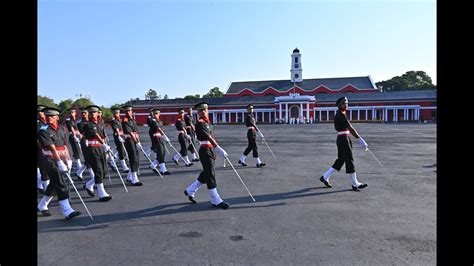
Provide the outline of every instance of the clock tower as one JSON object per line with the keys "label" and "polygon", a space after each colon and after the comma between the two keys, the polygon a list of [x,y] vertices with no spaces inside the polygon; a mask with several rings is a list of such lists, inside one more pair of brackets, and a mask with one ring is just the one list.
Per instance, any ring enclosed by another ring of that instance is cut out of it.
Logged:
{"label": "clock tower", "polygon": [[291,82],[302,82],[302,71],[301,60],[301,56],[300,52],[298,48],[295,48],[291,56],[291,61],[292,59],[291,66],[291,71],[290,69],[291,75]]}

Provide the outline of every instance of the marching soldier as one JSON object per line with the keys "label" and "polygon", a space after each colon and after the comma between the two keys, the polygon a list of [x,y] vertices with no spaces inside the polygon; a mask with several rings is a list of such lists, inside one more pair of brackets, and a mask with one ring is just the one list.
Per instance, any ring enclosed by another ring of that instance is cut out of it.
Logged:
{"label": "marching soldier", "polygon": [[126,115],[123,119],[122,124],[123,131],[125,138],[125,146],[128,156],[129,156],[130,170],[128,173],[127,180],[131,182],[133,186],[141,186],[144,184],[138,180],[137,172],[139,167],[139,149],[144,149],[140,142],[138,132],[138,128],[135,121],[132,116],[133,111],[131,105],[121,106]]}
{"label": "marching soldier", "polygon": [[124,141],[125,143],[122,126],[122,122],[120,116],[120,109],[114,109],[113,112],[113,117],[110,122],[113,132],[114,143],[115,143],[119,158],[121,164],[122,172],[127,172],[130,170],[127,165],[125,159],[126,152],[125,150]]}
{"label": "marching soldier", "polygon": [[190,107],[184,117],[186,127],[186,131],[189,136],[190,136],[188,150],[192,154],[192,158],[191,161],[195,162],[199,161],[199,160],[196,154],[197,152],[194,147],[195,147],[195,128],[192,113],[193,109]]}
{"label": "marching soldier", "polygon": [[262,162],[258,156],[258,150],[256,140],[256,132],[259,132],[260,137],[263,139],[263,136],[256,126],[255,121],[255,119],[253,115],[253,105],[249,104],[248,106],[247,104],[247,114],[245,118],[245,123],[248,130],[247,131],[248,146],[244,151],[240,158],[239,162],[238,163],[244,166],[248,166],[245,162],[245,160],[250,151],[253,151],[253,157],[256,158],[256,166],[258,167],[262,167],[266,165],[266,164]]}
{"label": "marching soldier", "polygon": [[[153,108],[148,108],[149,114],[147,118],[147,125],[150,127],[150,125],[150,124],[154,122],[152,122],[154,118],[153,112]],[[146,148],[145,152],[150,158],[151,152],[155,150],[154,143],[153,141],[151,146]],[[150,128],[149,129],[149,133],[150,139],[153,140],[153,139],[151,128]],[[150,167],[152,170],[151,164]]]}
{"label": "marching soldier", "polygon": [[62,126],[58,124],[60,110],[53,108],[45,108],[43,111],[47,118],[48,124],[41,127],[38,133],[39,142],[42,149],[41,151],[44,156],[42,161],[45,172],[47,173],[51,181],[47,187],[43,197],[37,207],[43,216],[51,216],[51,213],[48,209],[48,205],[53,198],[54,193],[57,195],[60,207],[64,216],[68,220],[81,214],[79,211],[75,211],[70,205],[69,198],[69,192],[61,175],[71,170],[72,162],[70,159],[66,142],[66,129]]}
{"label": "marching soldier", "polygon": [[66,119],[66,125],[68,129],[69,133],[69,142],[71,146],[73,153],[73,157],[76,163],[76,168],[78,169],[82,168],[81,158],[81,154],[80,141],[81,135],[78,129],[77,125],[78,121],[76,113],[76,109],[70,108],[69,111],[70,117]]}
{"label": "marching soldier", "polygon": [[89,117],[89,122],[84,124],[83,128],[84,134],[83,132],[84,137],[87,141],[87,152],[89,155],[89,163],[94,172],[94,177],[83,186],[90,196],[95,196],[94,192],[94,184],[96,184],[99,195],[99,200],[105,202],[111,200],[112,198],[105,190],[103,182],[108,171],[106,160],[106,154],[110,149],[105,140],[104,123],[100,123],[99,114],[100,107],[96,105],[91,105],[86,107]]}
{"label": "marching soldier", "polygon": [[[39,141],[39,139],[37,139],[37,187],[39,194],[43,194],[48,185],[50,181],[50,180],[46,172],[44,171],[42,162],[43,158],[43,153],[42,155],[41,147]],[[46,117],[43,111],[47,107],[43,105],[38,105],[37,108],[38,117],[37,124],[37,133],[41,127],[45,125],[47,125]]]}
{"label": "marching soldier", "polygon": [[359,144],[366,149],[368,146],[364,139],[362,139],[350,123],[346,115],[346,111],[348,106],[348,99],[345,97],[341,97],[335,102],[338,109],[334,119],[334,125],[337,132],[337,138],[336,142],[338,151],[338,157],[332,166],[320,177],[320,181],[327,187],[333,187],[329,182],[330,175],[336,171],[340,171],[343,165],[345,164],[347,174],[350,174],[352,181],[352,190],[357,191],[368,186],[366,183],[361,183],[357,180],[352,152],[352,143],[349,137],[350,134],[359,139]]}
{"label": "marching soldier", "polygon": [[181,155],[183,158],[185,162],[185,166],[191,166],[194,164],[188,160],[187,151],[186,141],[190,139],[191,137],[186,133],[184,119],[184,109],[182,109],[182,108],[178,110],[178,116],[175,125],[178,132],[178,140],[180,144],[181,148],[179,152],[179,155],[178,153],[174,155],[172,159],[175,163],[175,164],[179,165],[178,161]]}
{"label": "marching soldier", "polygon": [[196,104],[194,107],[198,110],[199,119],[196,125],[196,132],[197,138],[200,142],[199,154],[201,163],[203,167],[203,171],[199,175],[197,179],[184,191],[184,193],[192,203],[196,203],[194,198],[195,194],[202,184],[206,184],[211,198],[211,204],[216,207],[227,209],[230,205],[222,200],[218,194],[214,168],[216,156],[215,157],[214,148],[217,153],[226,158],[228,155],[218,144],[208,117],[208,104],[204,102]]}
{"label": "marching soldier", "polygon": [[152,143],[152,149],[156,155],[156,159],[151,163],[154,164],[149,166],[155,171],[156,166],[159,166],[159,170],[161,174],[166,175],[172,174],[166,169],[165,160],[165,151],[164,142],[170,142],[169,138],[165,134],[160,123],[159,115],[160,117],[160,111],[156,108],[152,108],[150,112],[154,115],[147,122],[149,126],[149,132]]}
{"label": "marching soldier", "polygon": [[77,127],[81,136],[80,143],[81,150],[85,161],[82,167],[77,170],[75,174],[79,181],[83,181],[83,172],[87,169],[88,172],[91,178],[91,180],[94,180],[94,172],[90,166],[89,160],[90,156],[88,152],[87,145],[87,141],[85,137],[84,136],[84,125],[88,123],[89,119],[88,112],[86,108],[82,108],[80,109],[81,113],[81,120],[77,123]]}
{"label": "marching soldier", "polygon": [[[102,110],[99,109],[98,114],[98,123],[100,123],[103,132],[105,144],[109,145],[108,144],[108,142],[109,140],[105,130],[106,125],[104,119]],[[106,153],[106,158],[109,165],[114,172],[115,168],[113,163],[116,158],[115,156],[111,156],[109,153]],[[113,153],[111,154],[113,155]]]}

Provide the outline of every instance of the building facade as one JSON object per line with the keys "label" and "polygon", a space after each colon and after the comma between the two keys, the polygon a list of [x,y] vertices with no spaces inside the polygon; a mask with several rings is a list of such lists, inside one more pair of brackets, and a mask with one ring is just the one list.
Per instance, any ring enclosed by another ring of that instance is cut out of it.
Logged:
{"label": "building facade", "polygon": [[[223,123],[243,123],[247,105],[251,103],[254,107],[255,117],[258,123],[317,123],[332,122],[336,111],[335,102],[339,97],[346,96],[349,100],[348,116],[352,122],[375,122],[432,121],[436,120],[436,91],[431,90],[385,92],[378,91],[370,75],[357,77],[303,79],[300,50],[296,48],[291,55],[290,80],[252,81],[232,82],[222,98],[209,98],[205,99],[210,105],[209,109],[210,119],[214,124]],[[149,107],[158,107],[161,112],[160,118],[164,124],[172,124],[176,121],[177,109],[191,107],[203,99],[170,99],[166,100],[141,100],[127,102],[134,106],[135,116],[138,124],[146,124]]]}

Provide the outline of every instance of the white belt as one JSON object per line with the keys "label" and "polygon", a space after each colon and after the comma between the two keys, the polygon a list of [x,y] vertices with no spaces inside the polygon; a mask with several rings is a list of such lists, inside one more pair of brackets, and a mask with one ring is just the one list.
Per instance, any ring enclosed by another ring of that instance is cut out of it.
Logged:
{"label": "white belt", "polygon": [[253,128],[255,127],[252,126],[248,127],[248,129],[255,129]]}
{"label": "white belt", "polygon": [[93,140],[95,141],[90,141],[86,142],[89,144],[87,145],[94,144],[102,144],[98,141]]}
{"label": "white belt", "polygon": [[200,145],[211,144],[211,142],[209,141],[199,141],[200,143]]}
{"label": "white belt", "polygon": [[[47,150],[42,149],[43,156],[44,155],[51,156],[53,155],[52,152],[53,151]],[[65,156],[66,154],[66,150],[57,150],[57,154],[61,156]]]}
{"label": "white belt", "polygon": [[350,133],[350,132],[348,129],[347,131],[343,131],[337,132],[337,135],[349,135]]}
{"label": "white belt", "polygon": [[161,133],[154,133],[153,136],[157,137],[161,137],[162,136]]}

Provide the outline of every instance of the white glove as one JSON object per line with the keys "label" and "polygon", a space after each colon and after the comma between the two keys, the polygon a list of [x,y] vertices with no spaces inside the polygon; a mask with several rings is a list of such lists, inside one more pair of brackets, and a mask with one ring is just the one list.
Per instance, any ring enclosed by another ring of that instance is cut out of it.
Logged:
{"label": "white glove", "polygon": [[66,166],[62,160],[58,160],[60,161],[57,161],[57,166],[59,171],[62,172],[66,172],[68,171],[68,167]]}
{"label": "white glove", "polygon": [[215,149],[218,154],[225,158],[226,157],[228,157],[228,155],[226,151],[219,146],[218,145]]}
{"label": "white glove", "polygon": [[263,138],[264,140],[264,135],[259,131],[258,132],[260,136],[262,140]]}
{"label": "white glove", "polygon": [[70,172],[72,168],[72,162],[73,164],[72,160],[68,160],[66,161],[67,167],[68,172]]}
{"label": "white glove", "polygon": [[185,135],[186,139],[190,140],[191,138],[191,136],[187,134]]}
{"label": "white glove", "polygon": [[110,150],[110,146],[104,143],[105,144],[101,144],[103,145],[101,146],[103,151],[106,153]]}
{"label": "white glove", "polygon": [[363,147],[366,151],[368,147],[368,145],[362,137],[359,138],[359,143],[362,147],[362,149]]}
{"label": "white glove", "polygon": [[85,146],[88,146],[88,140],[86,138],[85,142]]}
{"label": "white glove", "polygon": [[80,141],[79,137],[74,137],[74,140],[78,143],[80,143]]}
{"label": "white glove", "polygon": [[165,135],[164,137],[166,142],[170,142],[170,139]]}
{"label": "white glove", "polygon": [[142,144],[139,142],[137,143],[136,144],[136,148],[140,150],[144,149],[143,148]]}
{"label": "white glove", "polygon": [[118,140],[123,143],[126,141],[120,136],[118,136]]}

